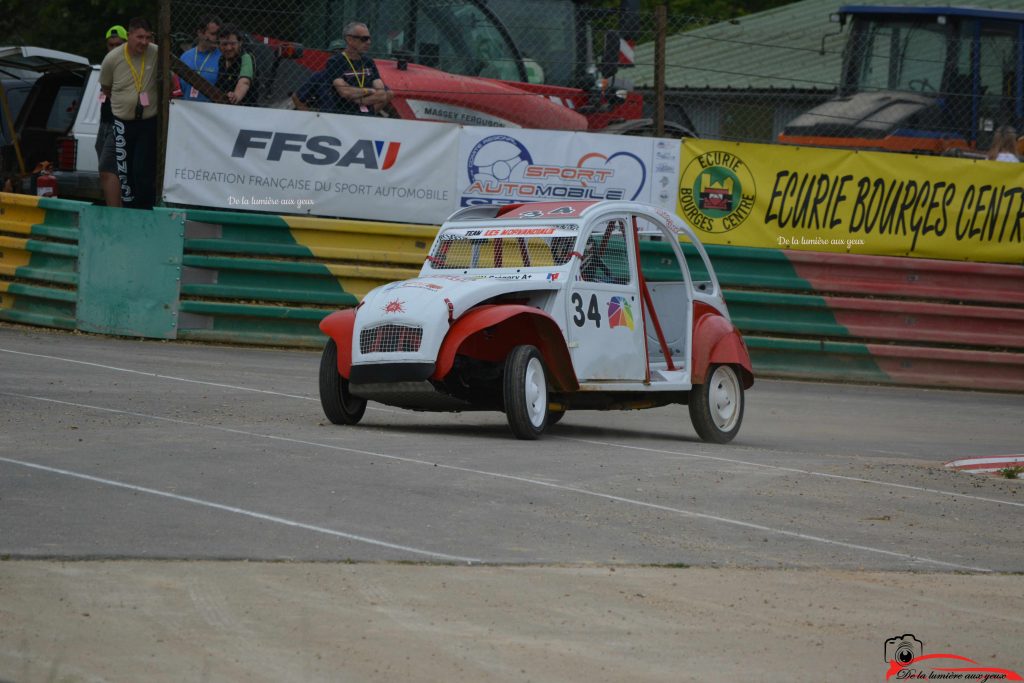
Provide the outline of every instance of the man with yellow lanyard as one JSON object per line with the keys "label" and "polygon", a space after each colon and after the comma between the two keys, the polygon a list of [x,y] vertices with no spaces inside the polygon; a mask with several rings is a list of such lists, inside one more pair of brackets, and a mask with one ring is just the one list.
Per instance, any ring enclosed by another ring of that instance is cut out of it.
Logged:
{"label": "man with yellow lanyard", "polygon": [[151,29],[148,21],[140,17],[129,21],[127,42],[121,48],[109,52],[101,64],[100,75],[101,90],[110,101],[114,119],[115,161],[120,182],[123,207],[152,208],[156,198],[155,181],[157,153],[158,76],[158,47],[151,42]]}
{"label": "man with yellow lanyard", "polygon": [[365,55],[370,49],[371,36],[367,24],[360,22],[351,22],[343,28],[347,47],[329,60],[325,69],[332,84],[340,99],[339,106],[333,110],[339,113],[362,115],[373,115],[388,104],[392,98],[392,93],[383,82],[374,61]]}

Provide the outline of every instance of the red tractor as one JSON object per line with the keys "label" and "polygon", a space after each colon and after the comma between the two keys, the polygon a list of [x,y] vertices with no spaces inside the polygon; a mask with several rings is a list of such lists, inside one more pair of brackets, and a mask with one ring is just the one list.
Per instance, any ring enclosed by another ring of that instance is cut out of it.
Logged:
{"label": "red tractor", "polygon": [[[643,134],[653,131],[653,122],[645,117],[643,97],[618,76],[620,67],[631,65],[631,46],[638,27],[638,0],[623,0],[619,9],[602,9],[572,0],[459,0],[440,3],[421,0],[384,0],[370,5],[343,0],[331,0],[328,16],[302,17],[300,28],[293,29],[305,45],[326,45],[341,36],[345,17],[357,17],[371,27],[374,37],[373,55],[385,83],[392,89],[394,114],[403,119],[440,121],[476,125]],[[254,54],[262,81],[259,103],[267,107],[283,103],[311,73],[322,69],[331,53],[278,39],[283,29],[270,26],[253,34],[249,50]],[[604,29],[602,54],[595,57],[593,24],[619,27]],[[687,134],[688,122],[667,122],[669,134]],[[255,29],[265,22],[254,20],[246,25]]]}

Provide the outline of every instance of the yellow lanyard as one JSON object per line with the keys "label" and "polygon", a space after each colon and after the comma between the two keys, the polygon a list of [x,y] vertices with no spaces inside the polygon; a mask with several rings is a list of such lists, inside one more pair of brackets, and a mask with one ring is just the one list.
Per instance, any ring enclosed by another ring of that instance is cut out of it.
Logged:
{"label": "yellow lanyard", "polygon": [[[215,50],[211,50],[211,51],[207,53],[202,64],[198,66],[197,72],[202,76],[206,64],[212,55]],[[198,63],[198,58],[199,52],[198,48],[196,48],[196,63]]]}
{"label": "yellow lanyard", "polygon": [[364,88],[366,73],[365,69],[361,70],[357,75],[356,69],[353,63],[347,54],[343,50],[342,52],[343,56],[345,57],[351,68],[354,76],[356,77],[357,83],[360,88]]}
{"label": "yellow lanyard", "polygon": [[142,55],[141,66],[141,72],[137,71],[134,67],[128,52],[128,46],[125,42],[124,49],[124,53],[125,59],[130,69],[137,92],[141,93],[143,89],[143,80],[145,73],[145,50]]}

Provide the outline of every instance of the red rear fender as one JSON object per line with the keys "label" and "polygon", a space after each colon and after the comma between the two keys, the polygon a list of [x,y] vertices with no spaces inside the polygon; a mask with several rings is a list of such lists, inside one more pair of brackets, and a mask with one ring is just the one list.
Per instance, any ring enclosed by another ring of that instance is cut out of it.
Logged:
{"label": "red rear fender", "polygon": [[724,317],[711,307],[701,303],[696,303],[694,309],[695,324],[693,337],[692,378],[693,383],[703,383],[707,376],[708,367],[713,364],[727,364],[737,366],[741,369],[740,375],[745,388],[752,386],[754,379],[749,353],[738,330]]}

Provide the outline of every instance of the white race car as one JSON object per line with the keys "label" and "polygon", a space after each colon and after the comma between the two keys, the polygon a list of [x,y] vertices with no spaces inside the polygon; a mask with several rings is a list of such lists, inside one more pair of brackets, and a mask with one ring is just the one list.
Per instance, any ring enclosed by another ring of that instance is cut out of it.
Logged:
{"label": "white race car", "polygon": [[679,218],[659,208],[627,201],[577,202],[570,201],[469,207],[456,212],[441,227],[418,278],[383,285],[369,292],[357,307],[336,312],[323,319],[319,328],[330,337],[323,352],[319,379],[321,404],[332,423],[353,425],[361,420],[368,400],[423,411],[504,410],[512,431],[519,439],[536,439],[570,409],[634,409],[686,403],[697,434],[704,440],[725,444],[739,432],[744,410],[744,391],[754,383],[749,354],[738,330],[733,326],[709,258],[693,232]]}

